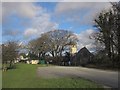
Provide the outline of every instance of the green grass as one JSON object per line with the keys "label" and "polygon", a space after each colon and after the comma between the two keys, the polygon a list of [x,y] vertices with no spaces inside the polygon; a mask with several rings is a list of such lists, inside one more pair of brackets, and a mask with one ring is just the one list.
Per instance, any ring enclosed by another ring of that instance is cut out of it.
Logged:
{"label": "green grass", "polygon": [[12,69],[7,71],[8,72],[3,72],[3,80],[2,84],[3,88],[101,88],[102,86],[90,81],[83,79],[79,78],[81,79],[65,78],[59,78],[49,79],[45,79],[38,77],[37,76],[37,67],[42,65],[36,65],[20,64],[16,64],[16,69]]}

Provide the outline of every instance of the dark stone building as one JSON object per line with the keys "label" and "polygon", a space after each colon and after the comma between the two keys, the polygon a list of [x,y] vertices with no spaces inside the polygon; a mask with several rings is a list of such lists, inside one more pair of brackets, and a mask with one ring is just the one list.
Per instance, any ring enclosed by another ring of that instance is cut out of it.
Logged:
{"label": "dark stone building", "polygon": [[84,66],[90,63],[91,59],[95,56],[93,54],[89,52],[89,50],[85,47],[84,47],[77,52],[79,53],[77,53],[72,57],[71,58],[72,65],[74,65],[78,66],[79,65]]}

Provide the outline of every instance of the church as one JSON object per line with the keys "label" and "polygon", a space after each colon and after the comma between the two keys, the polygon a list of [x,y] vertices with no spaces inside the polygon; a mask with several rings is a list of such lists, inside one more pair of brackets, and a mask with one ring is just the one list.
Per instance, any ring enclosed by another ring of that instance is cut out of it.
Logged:
{"label": "church", "polygon": [[75,46],[71,46],[70,52],[71,56],[70,61],[71,61],[71,65],[80,66],[78,65],[84,66],[90,63],[92,58],[95,56],[91,53],[90,52],[86,47],[81,48],[77,53],[77,47]]}

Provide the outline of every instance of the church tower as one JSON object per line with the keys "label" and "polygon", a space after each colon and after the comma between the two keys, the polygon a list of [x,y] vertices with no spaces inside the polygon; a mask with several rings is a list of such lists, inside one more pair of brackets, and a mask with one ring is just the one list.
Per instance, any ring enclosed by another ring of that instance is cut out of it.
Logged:
{"label": "church tower", "polygon": [[75,45],[70,45],[70,54],[74,55],[77,51],[77,46]]}

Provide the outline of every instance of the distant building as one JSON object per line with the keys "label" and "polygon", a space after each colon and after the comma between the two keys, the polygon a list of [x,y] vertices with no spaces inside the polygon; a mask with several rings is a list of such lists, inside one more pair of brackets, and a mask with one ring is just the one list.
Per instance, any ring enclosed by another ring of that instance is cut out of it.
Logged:
{"label": "distant building", "polygon": [[28,60],[28,57],[24,58],[24,56],[20,55],[19,59],[20,57],[20,60]]}
{"label": "distant building", "polygon": [[31,60],[31,64],[38,64],[39,62],[39,60]]}

